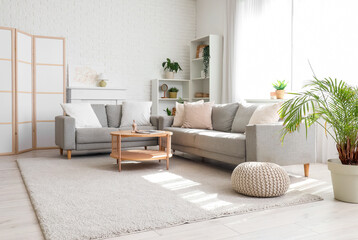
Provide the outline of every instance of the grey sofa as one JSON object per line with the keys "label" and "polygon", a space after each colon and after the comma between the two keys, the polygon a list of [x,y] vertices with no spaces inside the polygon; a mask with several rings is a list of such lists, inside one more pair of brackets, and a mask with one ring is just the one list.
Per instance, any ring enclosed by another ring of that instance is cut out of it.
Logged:
{"label": "grey sofa", "polygon": [[[195,129],[191,129],[176,127],[172,127],[174,117],[164,116],[159,117],[159,130],[173,131],[172,142],[172,149],[191,154],[224,162],[237,165],[245,161],[272,162],[281,165],[304,164],[305,168],[305,175],[308,176],[309,163],[315,162],[315,126],[308,129],[307,137],[304,129],[300,132],[296,132],[286,136],[285,141],[281,144],[280,137],[280,131],[282,128],[282,123],[261,125],[247,125],[251,116],[245,116],[248,112],[241,114],[240,118],[241,132],[231,132],[231,127],[224,131],[220,130],[220,124],[214,121],[222,121],[223,118],[214,116],[215,112],[213,111],[213,130]],[[234,112],[233,116],[237,117]]]}
{"label": "grey sofa", "polygon": [[[102,128],[75,128],[75,119],[68,116],[59,116],[55,117],[55,143],[60,149],[61,156],[64,150],[67,151],[67,155],[68,159],[71,159],[71,154],[73,150],[88,150],[111,149],[111,137],[110,132],[120,130],[128,130],[132,127],[127,127],[121,128],[120,125],[121,121],[122,105],[117,105],[91,104],[92,107],[102,126]],[[138,147],[157,146],[158,142],[157,138],[124,138],[122,141],[122,148]],[[138,129],[143,130],[151,130],[158,129],[158,117],[153,116],[150,118],[151,124],[150,126],[138,126]]]}

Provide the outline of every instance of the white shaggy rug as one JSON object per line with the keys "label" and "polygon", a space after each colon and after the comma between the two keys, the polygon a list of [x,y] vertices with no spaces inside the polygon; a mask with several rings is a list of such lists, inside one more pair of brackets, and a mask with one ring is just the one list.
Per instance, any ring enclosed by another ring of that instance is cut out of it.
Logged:
{"label": "white shaggy rug", "polygon": [[322,200],[319,196],[307,194],[291,189],[285,196],[274,198],[253,198],[240,195],[232,190],[230,180],[231,170],[221,168],[213,165],[192,161],[179,157],[172,157],[169,171],[165,170],[165,162],[146,162],[142,163],[130,162],[122,164],[122,172],[118,172],[115,160],[103,155],[75,157],[71,160],[51,158],[35,158],[18,160],[18,164],[46,239],[50,240],[83,239],[98,239],[112,237],[130,233],[168,227],[181,224],[206,220],[231,215],[312,202]]}

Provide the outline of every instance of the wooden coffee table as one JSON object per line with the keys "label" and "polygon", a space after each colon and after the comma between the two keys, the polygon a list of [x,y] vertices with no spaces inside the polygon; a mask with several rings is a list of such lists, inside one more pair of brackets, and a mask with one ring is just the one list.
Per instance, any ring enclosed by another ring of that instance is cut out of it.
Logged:
{"label": "wooden coffee table", "polygon": [[[118,169],[121,172],[121,161],[126,160],[137,161],[141,161],[166,160],[166,165],[167,171],[169,168],[169,158],[172,156],[171,151],[171,135],[174,133],[167,131],[162,131],[159,133],[145,134],[137,133],[133,133],[129,130],[124,131],[119,131],[111,132],[112,142],[112,151],[110,155],[113,158],[117,159]],[[148,149],[140,150],[131,150],[121,151],[121,142],[122,138],[129,138],[134,137],[138,138],[143,137],[143,138],[152,137],[159,137],[159,150],[146,150]],[[166,147],[163,146],[162,142],[162,138],[166,138]]]}

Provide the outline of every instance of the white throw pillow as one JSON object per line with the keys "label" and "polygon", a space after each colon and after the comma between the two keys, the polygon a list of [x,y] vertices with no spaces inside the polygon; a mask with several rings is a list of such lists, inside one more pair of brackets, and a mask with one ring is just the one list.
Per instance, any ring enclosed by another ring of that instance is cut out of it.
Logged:
{"label": "white throw pillow", "polygon": [[257,108],[251,117],[250,122],[249,120],[249,125],[262,124],[268,124],[277,123],[279,120],[280,119],[279,114],[278,112],[281,106],[281,103],[276,103],[278,104],[268,105],[262,105]]}
{"label": "white throw pillow", "polygon": [[[176,111],[173,122],[173,127],[181,127],[183,125],[184,117],[184,110],[185,112],[184,104],[183,104],[176,102]],[[200,104],[205,102],[202,100],[198,100],[200,101],[188,103],[186,102],[188,104]]]}
{"label": "white throw pillow", "polygon": [[122,116],[121,123],[120,127],[125,127],[132,126],[133,122],[134,119],[137,125],[138,126],[146,126],[151,125],[150,121],[150,117],[152,102],[123,102],[122,107]]}
{"label": "white throw pillow", "polygon": [[102,128],[102,126],[97,117],[90,104],[88,103],[67,103],[65,104],[61,104],[62,107],[66,114],[71,117],[75,119],[75,127],[78,128]]}

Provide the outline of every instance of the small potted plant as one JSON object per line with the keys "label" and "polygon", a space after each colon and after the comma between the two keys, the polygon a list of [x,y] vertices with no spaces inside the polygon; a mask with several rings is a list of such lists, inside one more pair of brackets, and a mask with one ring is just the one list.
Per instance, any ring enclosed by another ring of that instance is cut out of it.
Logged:
{"label": "small potted plant", "polygon": [[162,67],[164,68],[165,74],[165,78],[168,79],[173,79],[174,77],[174,73],[177,73],[178,71],[182,71],[182,69],[179,64],[178,62],[173,62],[168,58],[166,59],[168,60],[162,63]]}
{"label": "small potted plant", "polygon": [[276,90],[276,98],[279,99],[283,99],[284,97],[285,92],[284,90],[286,87],[288,83],[285,82],[285,80],[281,81],[279,80],[275,83],[273,83],[273,86]]}
{"label": "small potted plant", "polygon": [[177,98],[177,94],[179,90],[180,89],[175,88],[177,87],[173,87],[169,89],[169,98]]}
{"label": "small potted plant", "polygon": [[335,199],[347,202],[358,203],[358,105],[358,88],[350,86],[346,83],[342,81],[333,80],[330,78],[322,80],[315,79],[305,86],[310,88],[305,91],[300,93],[294,93],[295,97],[284,102],[280,111],[281,118],[285,119],[281,140],[283,141],[286,134],[300,130],[303,121],[306,129],[316,123],[325,130],[326,136],[331,136],[336,144],[336,148],[340,159],[332,159],[328,160],[328,167],[331,172],[332,183]]}
{"label": "small potted plant", "polygon": [[204,47],[203,52],[203,59],[204,71],[203,69],[204,73],[204,77],[207,78],[209,77],[209,68],[210,54],[209,45],[208,45]]}

